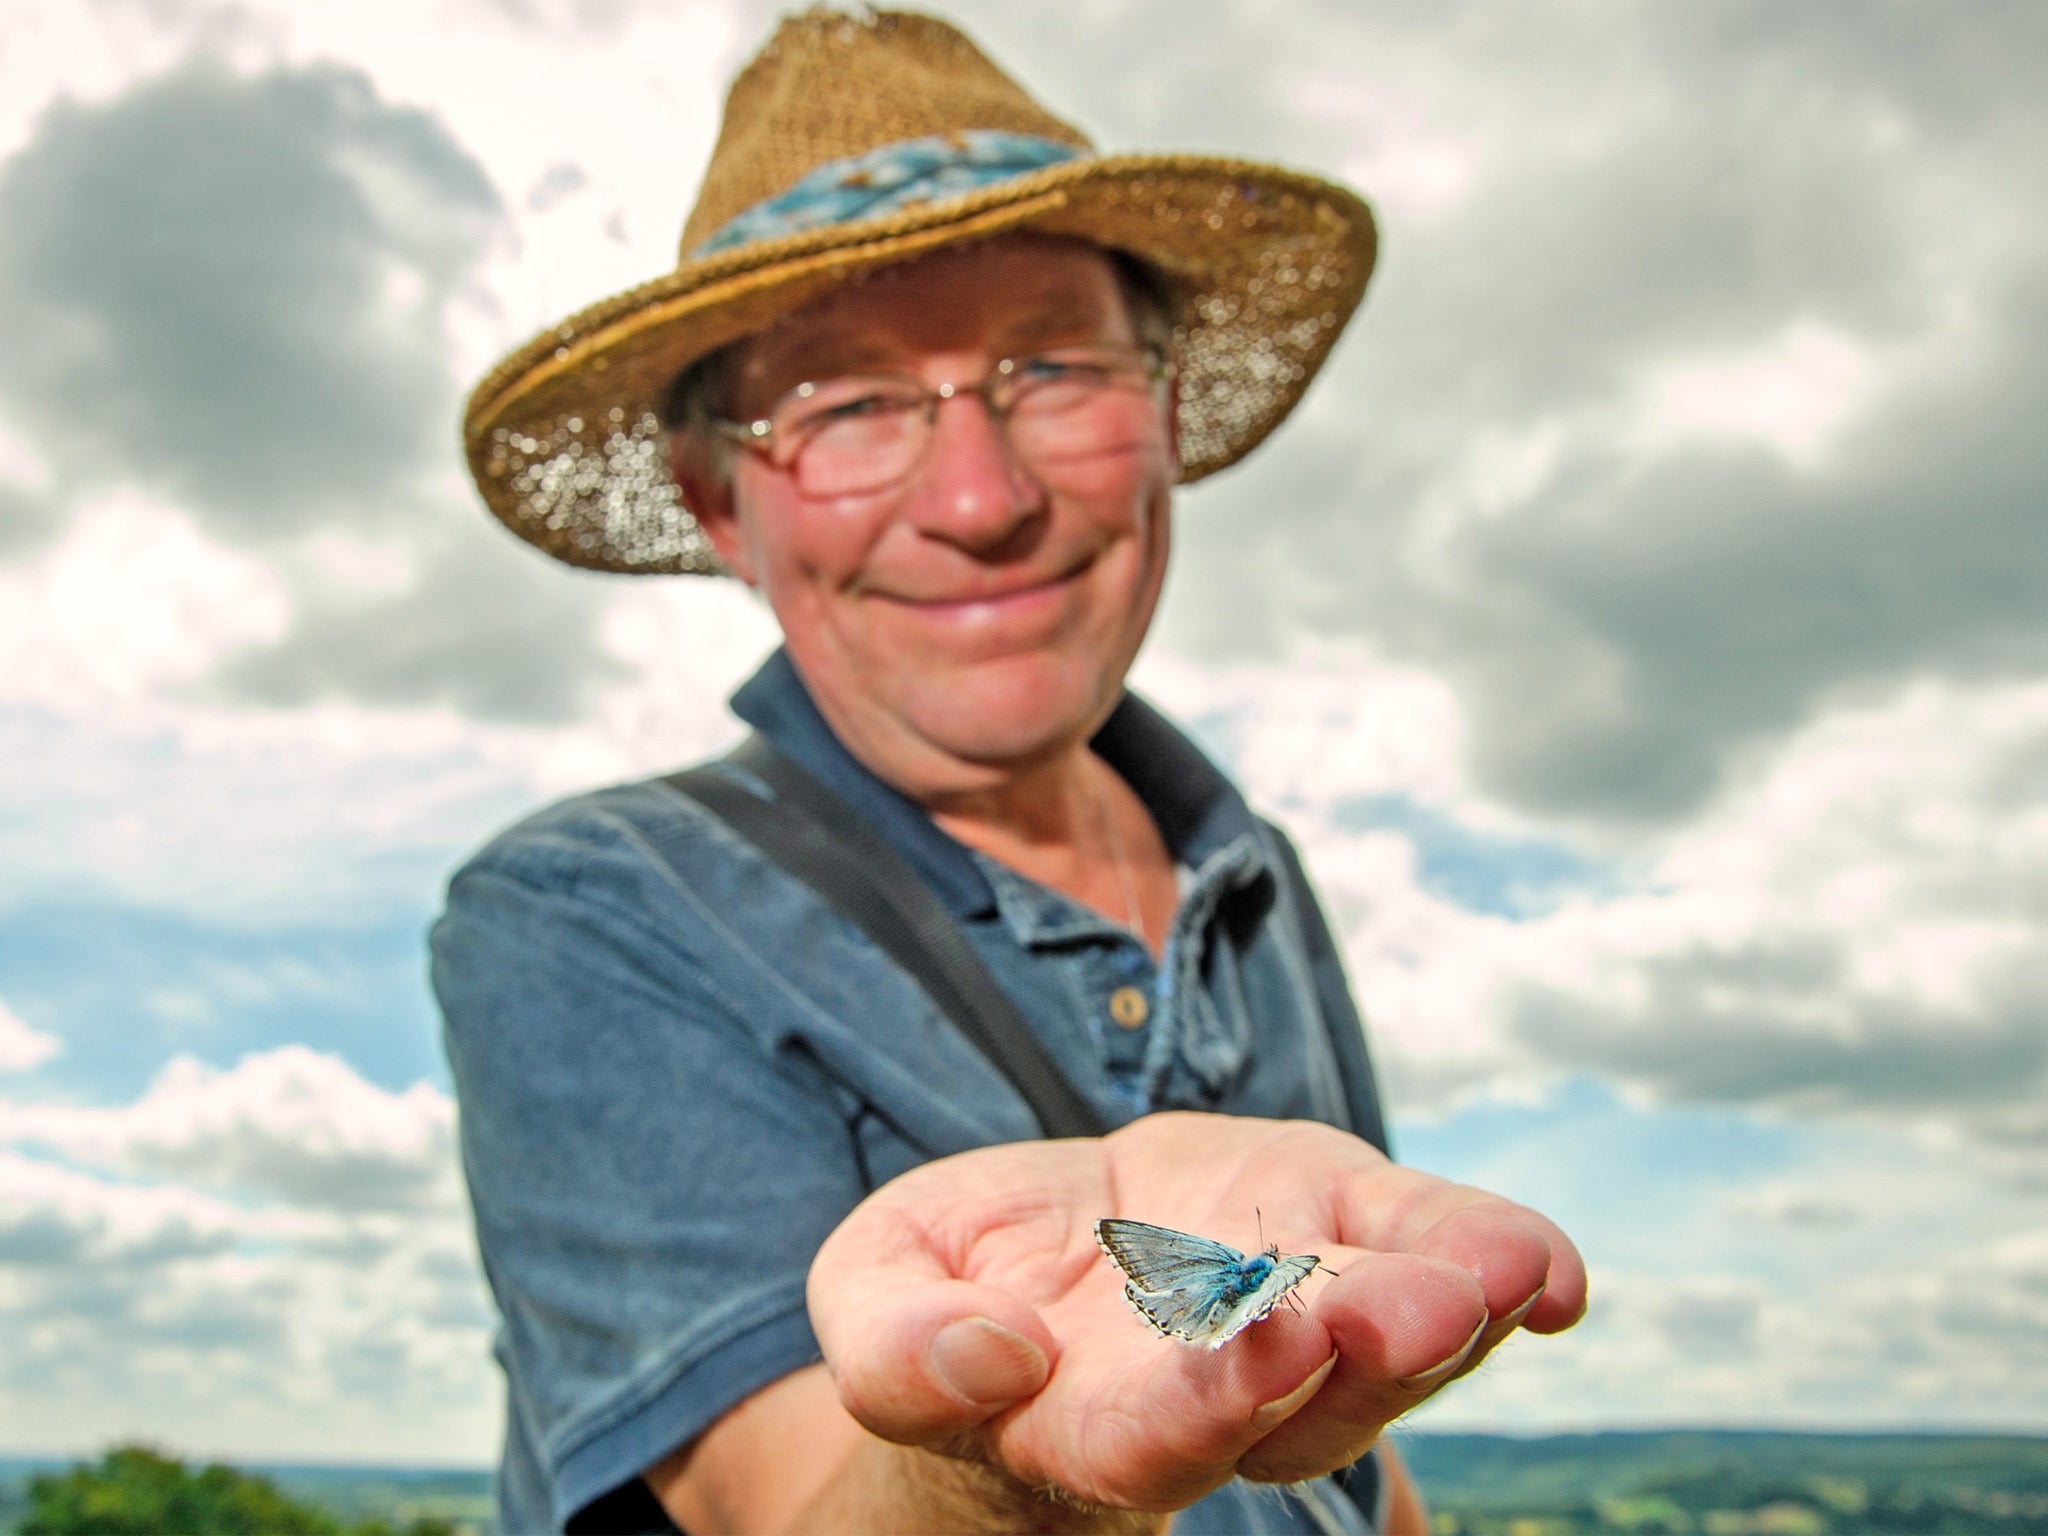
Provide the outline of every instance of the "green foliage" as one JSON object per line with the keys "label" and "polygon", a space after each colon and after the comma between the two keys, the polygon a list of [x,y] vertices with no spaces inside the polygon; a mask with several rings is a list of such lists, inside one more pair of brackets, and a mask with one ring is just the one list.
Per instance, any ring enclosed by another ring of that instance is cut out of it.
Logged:
{"label": "green foliage", "polygon": [[16,1528],[19,1536],[455,1536],[456,1527],[448,1520],[426,1517],[397,1528],[379,1519],[348,1526],[327,1511],[290,1498],[268,1480],[214,1464],[192,1472],[183,1462],[146,1447],[128,1446],[109,1451],[98,1464],[75,1466],[64,1472],[36,1474],[29,1479],[25,1512]]}
{"label": "green foliage", "polygon": [[1483,1436],[1404,1435],[1399,1442],[1426,1494],[1437,1536],[1844,1536],[1895,1532],[1917,1536],[2031,1536],[2048,1529],[2048,1440],[2006,1436],[1815,1435],[1730,1432],[1680,1432],[1540,1437],[1522,1440]]}

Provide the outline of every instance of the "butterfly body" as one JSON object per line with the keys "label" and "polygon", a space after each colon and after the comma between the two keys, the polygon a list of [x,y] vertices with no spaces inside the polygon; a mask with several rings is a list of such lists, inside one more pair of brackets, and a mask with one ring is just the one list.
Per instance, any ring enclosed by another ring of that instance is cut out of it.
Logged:
{"label": "butterfly body", "polygon": [[1168,1228],[1121,1218],[1105,1218],[1097,1223],[1097,1240],[1126,1277],[1125,1296],[1136,1311],[1159,1333],[1216,1349],[1263,1317],[1307,1277],[1319,1261],[1315,1255],[1282,1255],[1275,1245],[1249,1255],[1220,1242]]}

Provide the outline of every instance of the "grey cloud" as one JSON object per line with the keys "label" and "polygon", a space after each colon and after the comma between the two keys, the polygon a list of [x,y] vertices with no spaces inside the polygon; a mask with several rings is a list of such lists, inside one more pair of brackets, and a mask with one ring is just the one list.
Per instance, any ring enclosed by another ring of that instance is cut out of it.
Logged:
{"label": "grey cloud", "polygon": [[347,1148],[320,1147],[246,1126],[174,1147],[137,1146],[127,1159],[138,1172],[169,1180],[190,1180],[213,1187],[242,1191],[319,1211],[352,1214],[456,1209],[460,1193],[454,1188],[452,1147],[438,1144],[421,1153],[377,1147]]}
{"label": "grey cloud", "polygon": [[66,1367],[88,1377],[101,1373],[141,1348],[165,1346],[236,1355],[252,1350],[274,1350],[284,1342],[287,1309],[294,1298],[274,1279],[259,1280],[232,1290],[187,1289],[184,1279],[173,1279],[166,1269],[104,1272],[86,1265],[40,1277],[45,1282],[22,1313],[61,1316],[68,1327],[43,1330],[56,1336],[42,1343],[48,1357],[30,1377]]}
{"label": "grey cloud", "polygon": [[0,559],[28,554],[44,544],[58,529],[61,520],[57,509],[45,501],[13,486],[0,484]]}
{"label": "grey cloud", "polygon": [[[1700,807],[1744,760],[1829,705],[1930,673],[1977,679],[2038,674],[2048,661],[2048,486],[2034,426],[2048,410],[2048,291],[2037,276],[2048,210],[2020,192],[2048,150],[2048,116],[2021,60],[2038,56],[2042,23],[2023,8],[1915,14],[1864,30],[1837,8],[1723,6],[1599,12],[1601,36],[1586,36],[1554,10],[1489,15],[1485,29],[1404,9],[1302,17],[1307,44],[1254,46],[1247,12],[1213,11],[1212,48],[1251,61],[1257,79],[1343,56],[1373,91],[1406,91],[1445,132],[1477,135],[1493,157],[1463,204],[1433,219],[1387,214],[1382,270],[1366,308],[1302,417],[1245,467],[1188,493],[1167,634],[1212,657],[1278,652],[1301,637],[1349,632],[1452,679],[1471,715],[1476,766],[1488,788],[1528,810],[1625,829],[1669,824]],[[1883,354],[1940,332],[1961,306],[1980,316],[1965,363],[1903,377],[1819,469],[1792,469],[1761,448],[1670,444],[1645,461],[1592,426],[1649,364],[1763,347],[1795,325],[1828,326]],[[1561,434],[1557,464],[1497,516],[1441,521],[1474,443],[1537,434],[1548,422]],[[1204,139],[1250,108],[1219,99],[1216,119],[1175,139]],[[1301,144],[1330,128],[1296,113]]]}
{"label": "grey cloud", "polygon": [[1721,1295],[1680,1294],[1668,1297],[1652,1309],[1655,1322],[1679,1354],[1723,1359],[1753,1354],[1758,1343],[1761,1307],[1757,1296],[1743,1294]]}
{"label": "grey cloud", "polygon": [[108,1275],[151,1269],[170,1263],[224,1252],[236,1245],[235,1236],[220,1229],[205,1230],[182,1218],[163,1220],[137,1237],[120,1234],[98,1213],[44,1207],[16,1211],[0,1223],[0,1264],[47,1271],[84,1263]]}
{"label": "grey cloud", "polygon": [[[1512,1032],[1521,1043],[1561,1070],[1586,1070],[1674,1099],[1883,1115],[1936,1114],[1972,1133],[1982,1125],[1990,1142],[2011,1142],[2017,1110],[2041,1136],[2048,1124],[2028,1113],[2048,1092],[2048,1038],[2039,1023],[2048,1006],[2048,956],[2009,965],[1971,1015],[1948,1014],[1901,999],[1840,997],[1834,979],[1838,957],[1816,942],[1769,951],[1760,947],[1676,955],[1644,963],[1635,971],[1640,995],[1625,1009],[1542,988],[1525,987],[1514,1001]],[[1816,1007],[1843,1015],[1838,1028],[1812,1022]]]}
{"label": "grey cloud", "polygon": [[1899,1335],[1929,1341],[1925,1353],[1978,1361],[1972,1396],[1987,1395],[1985,1389],[2010,1384],[2021,1389],[2036,1385],[2048,1371],[2048,1265],[2036,1246],[2029,1251],[2013,1250],[2002,1255],[1995,1249],[1951,1256],[1939,1267],[1937,1289],[1927,1305],[1903,1313]]}
{"label": "grey cloud", "polygon": [[[105,1211],[34,1207],[0,1234],[0,1261],[13,1288],[14,1348],[0,1353],[0,1386],[25,1401],[104,1404],[111,1394],[128,1403],[161,1402],[167,1386],[190,1392],[181,1375],[203,1356],[208,1392],[241,1401],[266,1400],[277,1385],[276,1361],[289,1357],[300,1363],[293,1392],[362,1392],[381,1405],[416,1392],[455,1397],[484,1389],[480,1374],[447,1379],[443,1346],[450,1335],[475,1348],[480,1369],[490,1316],[481,1276],[466,1249],[451,1240],[451,1209],[357,1218],[343,1224],[351,1242],[338,1246],[327,1229],[200,1235],[173,1219],[138,1244],[109,1244]],[[192,1263],[232,1249],[243,1262],[233,1265]]]}
{"label": "grey cloud", "polygon": [[32,1209],[15,1213],[0,1226],[0,1265],[43,1267],[74,1263],[81,1259],[90,1245],[91,1234],[79,1223],[55,1211]]}
{"label": "grey cloud", "polygon": [[589,635],[607,581],[550,565],[486,527],[455,533],[421,555],[418,579],[399,595],[367,600],[310,592],[290,633],[276,644],[245,651],[221,669],[213,685],[230,697],[271,705],[292,705],[337,695],[398,707],[445,703],[474,716],[550,722],[571,719],[590,685],[623,670],[597,650]]}
{"label": "grey cloud", "polygon": [[1780,1201],[1759,1214],[1765,1219],[1796,1230],[1814,1231],[1835,1230],[1857,1225],[1864,1214],[1854,1206],[1819,1196],[1801,1196]]}
{"label": "grey cloud", "polygon": [[274,538],[338,513],[360,523],[414,513],[418,475],[446,463],[455,393],[441,358],[439,308],[466,277],[500,215],[496,196],[477,166],[424,114],[383,104],[361,74],[331,66],[242,78],[201,60],[98,106],[58,105],[43,119],[32,142],[0,171],[0,328],[11,341],[0,371],[0,398],[67,478],[84,484],[116,478],[162,488],[225,536]]}
{"label": "grey cloud", "polygon": [[281,1358],[289,1344],[291,1306],[297,1299],[288,1287],[274,1283],[255,1285],[235,1294],[203,1293],[180,1299],[175,1305],[151,1307],[143,1297],[132,1298],[126,1311],[120,1313],[122,1333],[141,1346],[166,1346],[256,1360]]}
{"label": "grey cloud", "polygon": [[[1891,412],[1854,450],[1864,462],[1818,487],[1757,454],[1686,453],[1637,478],[1561,489],[1558,516],[1501,530],[1479,558],[1490,586],[1536,603],[1559,641],[1493,657],[1463,657],[1460,667],[1488,708],[1480,764],[1529,803],[1566,813],[1592,805],[1612,814],[1657,818],[1685,813],[1714,791],[1738,748],[1798,726],[1821,704],[1928,671],[1983,678],[2037,675],[2048,663],[2048,540],[2039,535],[2048,500],[2026,422],[2048,418],[2048,368],[2016,358],[1986,373],[1968,395]],[[1588,645],[1608,668],[1613,685],[1590,695],[1551,688],[1551,711],[1517,711]],[[2048,312],[2018,311],[2022,332],[2048,340]]]}
{"label": "grey cloud", "polygon": [[[481,717],[560,721],[611,668],[593,633],[604,590],[516,551],[473,503],[446,495],[462,383],[451,376],[441,333],[445,307],[474,281],[479,256],[506,231],[499,198],[478,166],[431,116],[381,101],[364,75],[331,65],[243,77],[201,58],[100,106],[59,105],[0,175],[0,388],[0,406],[56,469],[59,500],[113,482],[145,486],[185,507],[216,538],[273,559],[292,593],[290,631],[277,642],[231,658],[204,687],[227,701],[283,706],[339,696],[376,705],[449,704]],[[336,528],[394,546],[413,574],[400,596],[367,593],[335,582],[298,553],[306,536]],[[48,535],[54,516],[18,520],[0,503],[0,548],[26,549]]]}
{"label": "grey cloud", "polygon": [[1910,102],[1917,116],[1950,127],[1997,127],[2019,108],[2030,117],[2041,52],[2048,47],[2048,13],[2034,6],[1985,3],[1962,7],[1898,6],[1869,11],[1852,27],[1831,4],[1756,3],[1676,8],[1659,19],[1657,38],[1661,53],[1677,67],[1716,69],[1730,86],[1738,86],[1757,60],[1794,75],[1849,75],[1866,82],[1874,97]]}

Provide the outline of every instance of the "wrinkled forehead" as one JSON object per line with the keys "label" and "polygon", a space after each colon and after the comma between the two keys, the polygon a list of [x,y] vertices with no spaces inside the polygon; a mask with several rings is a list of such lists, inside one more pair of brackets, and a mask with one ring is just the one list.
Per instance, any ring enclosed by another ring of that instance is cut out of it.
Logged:
{"label": "wrinkled forehead", "polygon": [[991,359],[1078,340],[1134,340],[1113,257],[1101,248],[1080,240],[1032,234],[1012,234],[877,269],[739,344],[736,378],[742,396],[848,372],[875,369],[918,371],[925,359],[975,355]]}

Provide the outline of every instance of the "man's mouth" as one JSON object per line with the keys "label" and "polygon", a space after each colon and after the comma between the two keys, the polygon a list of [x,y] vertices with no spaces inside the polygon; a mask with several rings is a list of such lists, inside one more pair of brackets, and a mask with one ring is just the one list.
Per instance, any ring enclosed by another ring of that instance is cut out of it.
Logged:
{"label": "man's mouth", "polygon": [[875,595],[934,617],[968,618],[984,614],[990,617],[1027,610],[1035,605],[1058,598],[1090,563],[1084,561],[1062,572],[1026,580],[1013,580],[990,584],[985,588],[912,595],[880,592]]}

